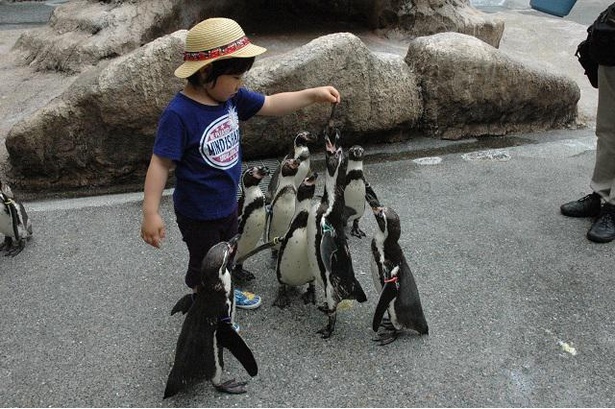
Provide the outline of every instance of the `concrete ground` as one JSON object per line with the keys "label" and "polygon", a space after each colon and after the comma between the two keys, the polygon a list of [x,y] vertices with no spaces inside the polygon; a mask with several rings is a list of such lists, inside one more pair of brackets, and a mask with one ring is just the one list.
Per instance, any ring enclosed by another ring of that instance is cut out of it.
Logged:
{"label": "concrete ground", "polygon": [[[397,210],[402,221],[401,243],[416,279],[431,334],[424,337],[406,334],[384,348],[372,342],[371,319],[378,299],[369,272],[369,244],[375,220],[367,213],[361,222],[368,238],[349,238],[355,271],[369,299],[363,304],[354,303],[339,312],[334,337],[324,341],[315,332],[325,324],[325,316],[313,306],[296,301],[287,311],[271,306],[278,287],[268,254],[262,252],[245,263],[258,277],[247,288],[263,296],[263,305],[256,311],[237,311],[242,336],[254,351],[260,371],[252,380],[228,351],[224,378],[249,379],[247,395],[222,395],[204,382],[165,402],[162,396],[183,317],[168,315],[172,306],[186,291],[182,281],[188,255],[174,221],[170,196],[164,196],[162,211],[169,233],[160,251],[144,244],[139,237],[141,193],[25,203],[34,225],[34,237],[18,257],[0,257],[0,402],[7,407],[450,407],[615,407],[615,342],[613,244],[595,244],[584,238],[591,221],[560,216],[558,205],[586,194],[595,156],[595,138],[591,127],[454,143],[420,139],[370,150],[364,172],[383,203]],[[530,28],[559,27],[566,22],[525,9],[500,12],[510,21],[527,20]],[[503,38],[510,46],[523,38]]]}
{"label": "concrete ground", "polygon": [[258,311],[237,311],[242,336],[254,351],[260,374],[251,380],[228,351],[224,378],[249,379],[248,394],[235,396],[220,394],[205,382],[167,401],[161,399],[183,317],[168,315],[172,306],[186,291],[182,280],[188,255],[175,224],[170,196],[164,196],[162,211],[169,233],[160,251],[147,246],[139,239],[140,194],[27,203],[36,233],[23,252],[14,258],[1,257],[0,396],[4,406],[123,407],[421,407],[612,407],[615,403],[615,342],[613,244],[593,244],[584,237],[591,220],[567,218],[559,214],[559,204],[586,194],[595,152],[594,137],[589,129],[523,136],[516,147],[447,152],[447,147],[427,149],[416,159],[400,154],[402,147],[372,155],[364,170],[383,203],[397,210],[402,220],[401,244],[413,269],[430,329],[428,337],[407,334],[384,348],[372,342],[371,320],[377,300],[369,269],[369,245],[375,223],[370,214],[360,221],[369,238],[349,238],[355,271],[369,299],[339,312],[334,337],[323,341],[317,333],[327,318],[312,305],[303,305],[298,297],[287,311],[272,306],[277,289],[274,269],[266,252],[253,257],[244,264],[258,276],[246,289],[256,291],[265,301]]}

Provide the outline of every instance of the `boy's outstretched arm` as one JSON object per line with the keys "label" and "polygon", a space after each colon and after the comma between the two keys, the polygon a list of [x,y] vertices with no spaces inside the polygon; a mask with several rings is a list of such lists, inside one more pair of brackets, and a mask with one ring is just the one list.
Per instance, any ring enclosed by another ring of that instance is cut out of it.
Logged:
{"label": "boy's outstretched arm", "polygon": [[339,103],[341,98],[338,90],[331,86],[324,86],[320,87],[310,88],[298,91],[288,92],[284,92],[271,95],[265,97],[265,101],[263,106],[257,114],[267,116],[280,116],[291,113],[315,103]]}

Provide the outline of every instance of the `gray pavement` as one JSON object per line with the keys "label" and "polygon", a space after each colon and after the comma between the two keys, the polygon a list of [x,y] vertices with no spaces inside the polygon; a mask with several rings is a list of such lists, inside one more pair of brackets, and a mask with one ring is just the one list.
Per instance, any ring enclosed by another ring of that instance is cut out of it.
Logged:
{"label": "gray pavement", "polygon": [[10,29],[21,26],[23,27],[43,24],[48,21],[55,5],[55,2],[25,2],[11,3],[0,0],[0,30],[6,29]]}
{"label": "gray pavement", "polygon": [[[406,335],[384,348],[372,343],[371,319],[377,298],[368,269],[369,239],[350,239],[355,270],[369,300],[340,312],[334,337],[324,341],[315,333],[325,322],[324,314],[298,300],[283,312],[272,305],[278,285],[268,255],[261,253],[245,264],[259,276],[248,288],[263,296],[264,305],[256,311],[237,311],[242,334],[255,353],[260,374],[249,381],[249,393],[237,397],[217,393],[208,383],[200,384],[168,401],[161,399],[183,317],[169,315],[170,308],[185,292],[183,277],[187,254],[174,221],[170,197],[165,195],[162,212],[170,232],[161,250],[148,247],[139,238],[141,193],[25,204],[34,222],[35,236],[17,258],[0,257],[1,340],[0,345],[0,400],[3,406],[137,407],[184,406],[229,407],[400,407],[415,406],[448,407],[486,406],[611,407],[615,404],[615,344],[613,244],[595,245],[584,238],[591,221],[561,217],[558,205],[586,193],[594,159],[595,139],[590,129],[526,135],[521,146],[492,148],[457,144],[457,152],[442,141],[430,148],[427,142],[416,141],[370,152],[364,171],[383,202],[397,210],[402,220],[402,244],[416,277],[430,329],[429,336]],[[227,352],[225,377],[250,378]],[[361,222],[369,237],[373,234],[374,219],[369,214]],[[413,146],[418,150],[411,157],[398,154]]]}
{"label": "gray pavement", "polygon": [[[186,290],[182,280],[188,255],[174,221],[170,196],[165,196],[162,210],[169,234],[161,250],[147,246],[139,239],[141,193],[25,203],[34,225],[34,236],[22,253],[13,258],[0,256],[0,405],[4,407],[369,407],[615,407],[615,342],[613,244],[593,244],[584,237],[591,220],[566,218],[559,214],[559,204],[587,194],[596,148],[592,128],[453,142],[417,139],[401,144],[368,148],[365,172],[383,203],[396,209],[402,220],[402,244],[416,278],[430,330],[429,336],[406,335],[384,348],[372,342],[371,320],[377,298],[369,270],[369,241],[374,229],[374,219],[367,214],[361,222],[369,238],[350,240],[355,270],[369,300],[340,311],[334,337],[323,341],[315,332],[325,324],[325,317],[313,306],[296,301],[287,311],[271,306],[278,287],[268,254],[261,253],[245,263],[258,277],[248,288],[262,296],[265,304],[256,311],[237,311],[242,334],[255,353],[260,374],[252,380],[228,352],[224,377],[249,380],[247,395],[220,395],[207,383],[200,384],[170,400],[161,400],[183,318],[169,315],[170,309]],[[600,2],[579,0],[586,7]],[[571,13],[583,13],[578,3]]]}

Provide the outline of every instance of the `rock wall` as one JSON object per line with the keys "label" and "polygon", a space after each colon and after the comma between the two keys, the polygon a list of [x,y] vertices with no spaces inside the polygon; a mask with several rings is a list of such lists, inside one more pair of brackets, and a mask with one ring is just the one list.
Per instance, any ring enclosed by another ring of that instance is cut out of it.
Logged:
{"label": "rock wall", "polygon": [[97,66],[79,77],[64,94],[27,119],[16,124],[7,136],[6,143],[17,184],[27,190],[77,188],[87,186],[107,186],[115,184],[130,183],[143,178],[150,156],[158,118],[161,112],[172,97],[184,84],[178,79],[173,79],[172,72],[180,62],[186,30],[156,40],[125,56]]}
{"label": "rock wall", "polygon": [[536,68],[530,69],[520,62],[501,52],[474,37],[457,33],[441,33],[431,36],[420,37],[410,43],[405,61],[420,78],[424,105],[423,130],[431,136],[449,139],[457,139],[469,136],[502,135],[513,132],[527,132],[562,127],[572,122],[577,114],[576,104],[580,97],[580,89],[572,79]]}
{"label": "rock wall", "polygon": [[[399,55],[373,53],[355,36],[349,33],[338,33],[319,38],[299,48],[282,55],[261,59],[247,75],[246,85],[266,94],[328,84],[339,87],[344,99],[336,111],[336,125],[342,128],[346,143],[374,143],[420,134],[456,139],[471,136],[503,134],[513,131],[550,129],[574,121],[579,93],[577,84],[566,77],[533,67],[527,67],[493,47],[473,37],[457,33],[445,33],[417,38],[410,42],[405,59]],[[180,63],[186,30],[181,30],[150,43],[124,56],[99,65],[83,74],[67,92],[31,117],[15,125],[6,140],[15,179],[14,185],[26,190],[57,190],[94,185],[103,186],[142,182],[146,171],[158,118],[165,105],[184,84],[171,74]],[[287,151],[291,138],[298,130],[320,131],[329,117],[330,108],[320,105],[280,118],[256,117],[243,125],[245,159],[277,156]]]}

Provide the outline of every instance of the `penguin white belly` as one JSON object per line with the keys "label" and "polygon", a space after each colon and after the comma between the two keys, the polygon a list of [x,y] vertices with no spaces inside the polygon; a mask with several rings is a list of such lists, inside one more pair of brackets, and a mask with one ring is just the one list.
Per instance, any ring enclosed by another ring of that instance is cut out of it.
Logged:
{"label": "penguin white belly", "polygon": [[242,233],[240,239],[237,244],[237,250],[235,258],[237,259],[255,248],[263,233],[266,221],[266,211],[264,207],[255,210],[250,214],[249,218],[246,222]]}
{"label": "penguin white belly", "polygon": [[298,188],[306,177],[310,169],[310,159],[306,159],[301,162],[298,169],[296,176],[295,174],[294,183],[295,187]]}
{"label": "penguin white belly", "polygon": [[281,237],[286,233],[295,211],[295,193],[291,194],[285,194],[277,198],[275,205],[273,209],[268,234],[268,239],[269,241],[276,237]]}
{"label": "penguin white belly", "polygon": [[321,277],[317,259],[317,252],[320,252],[319,244],[316,243],[316,214],[320,204],[316,202],[310,210],[307,223],[307,243],[306,250],[309,266],[313,275],[321,286],[324,288],[324,284]]}
{"label": "penguin white belly", "polygon": [[300,286],[313,281],[314,277],[308,258],[307,249],[307,242],[308,236],[306,227],[296,229],[291,236],[287,238],[283,252],[279,255],[280,259],[279,264],[279,281],[286,285],[295,286]]}
{"label": "penguin white belly", "polygon": [[10,215],[4,211],[0,211],[0,233],[10,237],[15,238],[14,235],[12,219]]}
{"label": "penguin white belly", "polygon": [[396,297],[391,300],[387,309],[390,320],[393,325],[395,329],[400,330],[404,327],[400,324],[398,319],[397,316],[394,305],[397,299],[397,297]]}
{"label": "penguin white belly", "polygon": [[350,182],[346,187],[344,191],[344,195],[345,205],[355,210],[356,214],[350,216],[348,220],[352,221],[359,218],[363,215],[365,208],[365,185],[362,180],[355,179]]}

